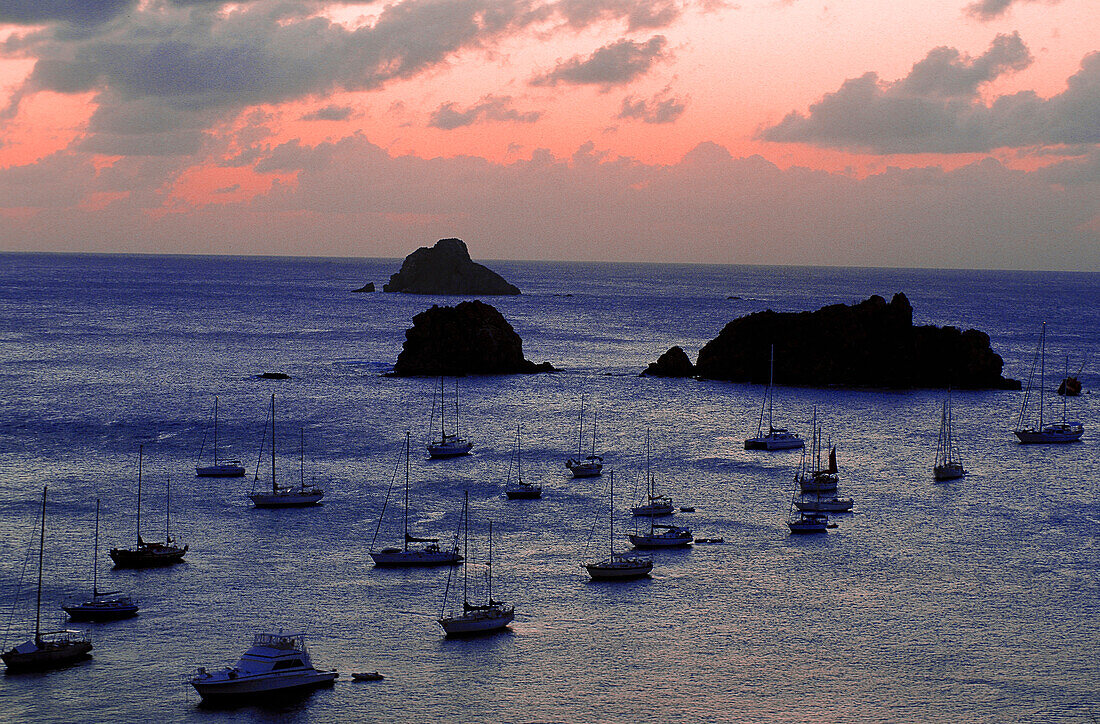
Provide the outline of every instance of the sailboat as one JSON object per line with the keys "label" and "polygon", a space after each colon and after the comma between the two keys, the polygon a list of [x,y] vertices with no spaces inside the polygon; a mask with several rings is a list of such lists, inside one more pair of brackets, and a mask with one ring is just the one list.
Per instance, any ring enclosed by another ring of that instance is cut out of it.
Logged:
{"label": "sailboat", "polygon": [[138,486],[137,497],[137,542],[135,548],[115,548],[108,551],[117,568],[137,568],[160,567],[180,563],[190,546],[178,547],[170,536],[170,479],[168,480],[166,498],[166,539],[164,543],[146,541],[142,538],[140,522],[142,477],[143,446],[139,446]]}
{"label": "sailboat", "polygon": [[1022,444],[1050,444],[1075,442],[1082,437],[1084,428],[1080,422],[1066,422],[1068,398],[1063,396],[1062,422],[1058,423],[1044,424],[1045,348],[1045,322],[1041,329],[1039,345],[1036,354],[1039,371],[1038,387],[1039,393],[1037,424],[1025,426],[1029,419],[1028,410],[1034,383],[1036,363],[1034,361],[1014,433]]}
{"label": "sailboat", "polygon": [[50,669],[67,665],[88,657],[93,647],[91,643],[81,632],[68,630],[48,632],[41,632],[41,603],[44,554],[47,486],[44,486],[42,502],[36,608],[35,630],[33,638],[0,654],[9,673]]}
{"label": "sailboat", "polygon": [[541,498],[542,492],[541,484],[525,482],[522,477],[520,438],[520,427],[517,425],[516,442],[513,458],[515,462],[516,476],[515,480],[511,480],[511,463],[510,461],[508,480],[505,486],[505,494],[508,499],[534,499]]}
{"label": "sailboat", "polygon": [[[774,344],[771,348],[769,371],[769,381],[764,401],[762,404],[758,426],[757,436],[744,440],[744,449],[760,449],[769,451],[795,449],[804,448],[804,441],[796,434],[789,431],[785,428],[775,428],[773,420],[774,372]],[[763,430],[763,420],[765,408],[767,412],[769,423],[767,434]]]}
{"label": "sailboat", "polygon": [[[219,460],[218,455],[218,396],[214,397],[213,454],[213,464],[209,466],[196,466],[195,470],[198,477],[243,477],[246,471],[239,460]],[[200,460],[202,451],[200,448]]]}
{"label": "sailboat", "polygon": [[804,534],[821,533],[825,532],[829,526],[828,517],[825,513],[800,511],[796,517],[794,513],[795,504],[792,498],[792,504],[789,510],[787,524],[791,534]]}
{"label": "sailboat", "polygon": [[304,430],[301,431],[300,450],[300,484],[296,486],[281,486],[277,483],[275,464],[275,394],[271,395],[271,471],[272,487],[270,492],[255,492],[255,485],[258,480],[258,469],[253,484],[254,491],[248,496],[256,508],[276,508],[313,506],[319,504],[325,492],[314,484],[306,484],[304,474]]}
{"label": "sailboat", "polygon": [[468,490],[464,497],[463,517],[464,521],[463,546],[463,597],[461,613],[452,610],[450,616],[446,615],[447,599],[450,587],[450,576],[449,574],[439,621],[447,636],[457,636],[487,633],[502,630],[514,619],[514,606],[492,599],[492,521],[489,525],[489,541],[487,579],[487,599],[485,604],[470,604],[468,596],[468,568],[469,564],[468,545],[468,529],[469,523]]}
{"label": "sailboat", "polygon": [[667,496],[657,495],[655,481],[651,471],[650,460],[650,437],[649,430],[647,430],[646,445],[647,462],[646,466],[647,488],[647,496],[646,501],[643,505],[632,507],[632,514],[636,516],[657,517],[674,514],[674,507],[671,498]]}
{"label": "sailboat", "polygon": [[838,479],[838,471],[835,446],[830,450],[827,468],[822,468],[821,463],[822,446],[820,429],[816,424],[816,407],[813,414],[813,432],[810,456],[806,455],[804,450],[800,464],[800,470],[795,474],[795,479],[802,493],[830,493],[837,491]]}
{"label": "sailboat", "polygon": [[610,473],[610,496],[609,557],[603,560],[584,564],[592,580],[628,580],[648,576],[653,568],[652,559],[615,553],[614,543],[614,471]]}
{"label": "sailboat", "polygon": [[138,607],[131,598],[116,591],[98,591],[98,541],[100,510],[100,501],[97,497],[93,563],[93,597],[89,600],[61,607],[73,621],[84,621],[101,622],[133,617],[137,615]]}
{"label": "sailboat", "polygon": [[456,457],[469,454],[472,448],[472,443],[459,435],[459,424],[458,388],[457,377],[455,384],[455,415],[454,434],[448,435],[445,431],[445,404],[444,377],[441,378],[440,415],[441,429],[440,438],[431,442],[427,446],[427,451],[431,459],[442,459]]}
{"label": "sailboat", "polygon": [[[377,567],[396,567],[456,565],[464,559],[457,551],[457,538],[453,550],[445,551],[439,545],[439,539],[415,537],[409,533],[409,467],[411,440],[411,434],[407,432],[405,450],[405,483],[403,548],[387,547],[377,552],[373,550],[373,540],[370,555]],[[375,540],[386,510],[384,504],[375,533]],[[409,543],[425,543],[425,546],[410,548]],[[389,491],[386,499],[388,504]]]}
{"label": "sailboat", "polygon": [[945,481],[961,478],[966,472],[962,464],[958,459],[958,454],[953,441],[953,419],[950,393],[943,403],[937,449],[933,472],[934,479],[938,481]]}
{"label": "sailboat", "polygon": [[571,471],[573,478],[580,478],[595,477],[601,475],[603,466],[603,458],[595,454],[596,436],[596,413],[593,417],[592,444],[591,454],[582,457],[582,451],[584,434],[583,430],[584,410],[584,395],[582,394],[581,406],[579,417],[578,448],[577,456],[566,461],[566,467]]}

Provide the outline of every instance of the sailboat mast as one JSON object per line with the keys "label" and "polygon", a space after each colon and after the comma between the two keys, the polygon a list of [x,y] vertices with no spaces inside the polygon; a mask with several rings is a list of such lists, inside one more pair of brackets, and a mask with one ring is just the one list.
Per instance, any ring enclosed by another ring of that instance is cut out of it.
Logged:
{"label": "sailboat mast", "polygon": [[1044,400],[1045,372],[1045,321],[1041,329],[1040,352],[1040,378],[1039,387],[1040,395],[1039,418],[1038,430],[1042,432],[1043,426]]}
{"label": "sailboat mast", "polygon": [[492,533],[492,519],[489,522],[489,543],[488,566],[488,605],[493,605],[492,592],[492,546],[493,542]]}
{"label": "sailboat mast", "polygon": [[404,507],[404,551],[408,551],[409,528],[408,523],[409,497],[409,479],[410,457],[410,441],[411,433],[407,431],[406,436],[405,494]]}
{"label": "sailboat mast", "polygon": [[596,434],[597,412],[594,412],[593,430],[592,441],[592,456],[595,457]]}
{"label": "sailboat mast", "polygon": [[441,442],[446,443],[445,422],[445,390],[444,386],[445,382],[445,378],[441,375],[441,393],[440,402],[441,424]]}
{"label": "sailboat mast", "polygon": [[166,487],[166,544],[171,544],[170,531],[170,474],[167,478]]}
{"label": "sailboat mast", "polygon": [[521,426],[517,424],[516,451],[517,479],[518,483],[522,483],[521,458],[520,436]]}
{"label": "sailboat mast", "polygon": [[142,471],[143,445],[139,445],[139,460],[138,477],[137,500],[137,537],[138,545],[141,546],[140,524],[141,502],[142,480]]}
{"label": "sailboat mast", "polygon": [[214,466],[218,466],[218,397],[215,395],[214,416]]}
{"label": "sailboat mast", "polygon": [[454,424],[456,438],[460,435],[459,426],[459,410],[458,387],[458,379],[456,376],[455,385],[455,406],[456,410],[455,417],[455,426]]}
{"label": "sailboat mast", "polygon": [[48,486],[44,486],[43,493],[42,508],[40,528],[40,544],[37,589],[36,610],[35,639],[36,645],[40,644],[41,635],[40,632],[40,616],[43,570],[44,548],[44,534],[46,514],[46,497]]}
{"label": "sailboat mast", "polygon": [[468,554],[468,489],[464,494],[464,507],[463,511],[464,515],[463,556],[463,590],[464,612],[468,606],[467,583],[467,577],[469,555]]}
{"label": "sailboat mast", "polygon": [[93,567],[93,597],[98,597],[98,580],[97,576],[98,572],[98,538],[100,511],[100,499],[96,498],[96,512],[95,527],[94,544]]}
{"label": "sailboat mast", "polygon": [[582,456],[583,452],[583,430],[584,408],[585,396],[582,391],[582,397],[579,416],[578,448],[578,457]]}
{"label": "sailboat mast", "polygon": [[271,457],[272,492],[273,494],[277,492],[277,487],[275,467],[275,396],[273,392],[271,399],[271,426],[272,434]]}
{"label": "sailboat mast", "polygon": [[613,558],[614,552],[614,500],[613,496],[614,486],[614,473],[613,469],[610,473],[610,527],[609,543],[610,545],[610,554]]}
{"label": "sailboat mast", "polygon": [[300,483],[301,489],[304,493],[304,428],[300,428]]}
{"label": "sailboat mast", "polygon": [[769,381],[767,393],[769,425],[769,435],[774,428],[773,419],[773,395],[774,367],[774,344],[770,347]]}

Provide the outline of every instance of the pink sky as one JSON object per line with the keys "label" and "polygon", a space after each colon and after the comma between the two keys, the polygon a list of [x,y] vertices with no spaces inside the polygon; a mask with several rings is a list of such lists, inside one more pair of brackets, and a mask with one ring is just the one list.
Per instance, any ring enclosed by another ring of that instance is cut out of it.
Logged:
{"label": "pink sky", "polygon": [[0,250],[277,254],[400,257],[445,235],[465,238],[475,258],[552,259],[1100,270],[1100,15],[1093,0],[968,0],[903,3],[785,0],[395,0],[387,4],[193,0],[14,0],[0,4]]}

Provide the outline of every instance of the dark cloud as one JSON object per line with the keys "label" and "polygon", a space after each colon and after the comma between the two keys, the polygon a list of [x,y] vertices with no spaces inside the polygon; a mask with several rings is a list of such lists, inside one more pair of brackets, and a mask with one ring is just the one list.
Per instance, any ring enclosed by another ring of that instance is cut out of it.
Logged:
{"label": "dark cloud", "polygon": [[565,19],[567,23],[576,28],[583,28],[600,21],[615,20],[625,20],[629,31],[668,27],[684,13],[682,4],[673,0],[560,0],[554,7]]}
{"label": "dark cloud", "polygon": [[346,120],[351,117],[354,109],[350,106],[329,105],[302,116],[302,120],[309,121],[341,121]]}
{"label": "dark cloud", "polygon": [[511,96],[497,96],[489,95],[484,97],[477,103],[462,111],[454,102],[445,103],[432,113],[428,125],[439,129],[450,130],[484,121],[505,121],[523,123],[535,123],[542,115],[536,111],[521,112],[513,108]]}
{"label": "dark cloud", "polygon": [[966,13],[971,16],[983,22],[991,21],[1006,14],[1012,5],[1027,2],[1033,3],[1043,1],[1049,4],[1055,4],[1061,0],[977,0],[966,7]]}
{"label": "dark cloud", "polygon": [[37,25],[54,22],[63,22],[78,26],[93,26],[103,23],[136,6],[138,0],[3,0],[0,4],[0,24],[7,23],[19,25]]}
{"label": "dark cloud", "polygon": [[649,99],[636,99],[632,96],[625,97],[617,118],[627,120],[639,120],[652,124],[661,124],[672,123],[680,117],[686,109],[686,101],[673,97],[668,97],[666,91]]}
{"label": "dark cloud", "polygon": [[800,143],[881,153],[971,153],[1006,147],[1023,147],[1062,144],[1092,144],[1100,142],[1100,52],[1084,57],[1079,71],[1068,80],[1065,92],[1045,100],[1028,91],[1000,97],[988,104],[979,96],[979,87],[1002,74],[1027,67],[1032,58],[1017,35],[998,36],[987,53],[973,60],[949,48],[937,48],[915,66],[907,77],[894,83],[882,82],[874,72],[844,82],[840,89],[811,105],[808,114],[790,113],[778,124],[759,132],[758,137],[771,141]]}
{"label": "dark cloud", "polygon": [[574,85],[599,85],[606,90],[612,87],[629,83],[646,74],[654,64],[668,57],[665,50],[667,42],[664,36],[657,35],[642,44],[624,39],[598,49],[589,56],[576,56],[560,63],[550,72],[533,78],[530,83],[537,86],[553,86],[560,83]]}

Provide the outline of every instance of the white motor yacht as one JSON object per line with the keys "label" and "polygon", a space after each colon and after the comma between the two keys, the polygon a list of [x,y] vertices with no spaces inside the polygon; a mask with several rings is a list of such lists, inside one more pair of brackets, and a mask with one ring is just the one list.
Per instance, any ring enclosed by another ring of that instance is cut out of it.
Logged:
{"label": "white motor yacht", "polygon": [[232,701],[294,691],[305,691],[324,686],[330,686],[338,676],[337,672],[314,669],[301,633],[286,633],[281,630],[273,633],[261,633],[256,635],[252,645],[234,666],[210,673],[202,666],[189,681],[205,702]]}

